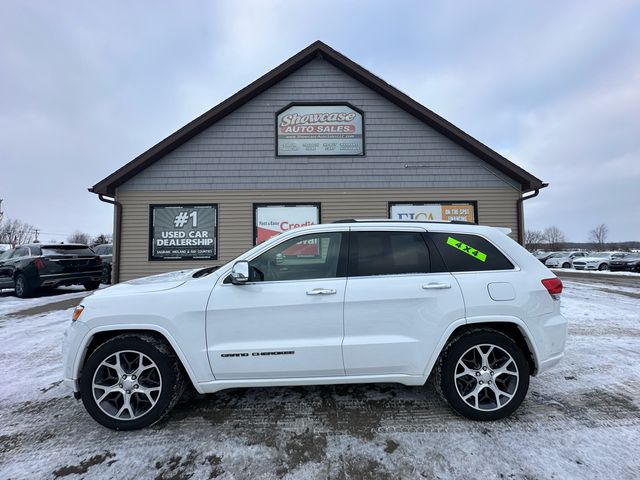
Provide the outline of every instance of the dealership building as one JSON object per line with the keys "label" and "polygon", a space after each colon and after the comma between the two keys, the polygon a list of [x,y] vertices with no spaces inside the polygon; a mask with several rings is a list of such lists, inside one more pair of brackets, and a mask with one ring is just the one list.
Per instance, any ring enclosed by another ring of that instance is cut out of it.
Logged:
{"label": "dealership building", "polygon": [[523,201],[536,195],[546,184],[359,65],[322,42],[315,42],[90,188],[105,202],[114,204],[114,282],[172,270],[222,264],[272,236],[298,226],[354,218],[437,220],[462,220],[511,229],[513,238],[523,241]]}

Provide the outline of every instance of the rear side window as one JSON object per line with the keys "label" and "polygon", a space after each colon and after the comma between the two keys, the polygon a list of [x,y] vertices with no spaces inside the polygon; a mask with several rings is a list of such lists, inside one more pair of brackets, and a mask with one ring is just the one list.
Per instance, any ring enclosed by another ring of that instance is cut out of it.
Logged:
{"label": "rear side window", "polygon": [[386,275],[420,273],[429,273],[429,250],[420,232],[382,231],[364,232],[359,232],[350,233],[349,262],[348,275],[352,277],[357,276]]}
{"label": "rear side window", "polygon": [[455,233],[429,233],[431,237],[442,257],[449,271],[454,272],[477,271],[506,270],[510,270],[514,268],[513,264],[490,242],[484,238],[476,235]]}

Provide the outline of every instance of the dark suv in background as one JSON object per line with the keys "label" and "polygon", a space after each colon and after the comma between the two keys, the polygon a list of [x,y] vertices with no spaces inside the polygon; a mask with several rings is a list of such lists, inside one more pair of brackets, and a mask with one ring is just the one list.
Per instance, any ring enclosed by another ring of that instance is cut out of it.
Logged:
{"label": "dark suv in background", "polygon": [[106,284],[110,284],[111,282],[112,263],[113,245],[111,244],[102,244],[93,247],[94,252],[101,257],[103,266],[102,274],[101,283]]}
{"label": "dark suv in background", "polygon": [[42,287],[56,287],[64,285],[83,285],[88,290],[94,290],[99,287],[103,269],[101,258],[89,246],[77,244],[26,244],[6,251],[0,254],[0,288],[14,288],[17,296],[23,298],[30,296]]}

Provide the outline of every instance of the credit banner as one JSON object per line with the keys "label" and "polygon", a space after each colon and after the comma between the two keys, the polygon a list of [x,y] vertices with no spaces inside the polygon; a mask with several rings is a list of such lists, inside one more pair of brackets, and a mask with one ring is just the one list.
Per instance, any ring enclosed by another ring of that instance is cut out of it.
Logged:
{"label": "credit banner", "polygon": [[[315,205],[263,205],[255,207],[255,245],[259,244],[283,232],[296,228],[304,226],[314,225],[319,223],[319,207]],[[286,255],[305,255],[314,256],[318,254],[318,246],[314,243],[306,243],[302,242],[292,247],[296,252],[287,250]]]}
{"label": "credit banner", "polygon": [[424,203],[422,204],[408,203],[406,204],[392,204],[390,210],[390,218],[400,220],[431,221],[464,221],[476,224],[474,203],[451,203],[447,204],[435,203]]}
{"label": "credit banner", "polygon": [[282,156],[363,155],[363,119],[360,113],[346,105],[297,105],[289,108],[277,115],[277,154]]}
{"label": "credit banner", "polygon": [[151,205],[150,245],[150,259],[155,260],[197,260],[202,259],[213,260],[217,259],[217,205]]}

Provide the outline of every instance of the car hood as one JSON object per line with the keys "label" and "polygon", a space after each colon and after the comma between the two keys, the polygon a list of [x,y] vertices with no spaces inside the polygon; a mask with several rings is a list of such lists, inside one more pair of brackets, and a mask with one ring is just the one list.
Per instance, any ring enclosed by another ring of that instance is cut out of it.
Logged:
{"label": "car hood", "polygon": [[193,279],[193,274],[203,268],[196,268],[194,269],[175,271],[136,279],[120,283],[98,291],[93,295],[100,297],[105,296],[114,296],[161,291],[175,288]]}

